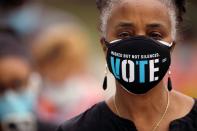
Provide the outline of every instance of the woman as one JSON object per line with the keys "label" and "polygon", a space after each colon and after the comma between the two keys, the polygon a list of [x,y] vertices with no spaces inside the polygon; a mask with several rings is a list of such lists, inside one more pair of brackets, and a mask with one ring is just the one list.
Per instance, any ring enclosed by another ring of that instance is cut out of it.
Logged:
{"label": "woman", "polygon": [[9,27],[0,27],[0,131],[5,131],[18,130],[22,131],[25,130],[32,131],[36,131],[36,119],[33,114],[33,107],[35,100],[35,94],[34,90],[31,86],[31,82],[32,64],[31,55],[27,51],[21,38],[16,31]]}
{"label": "woman", "polygon": [[[59,127],[58,131],[137,131],[188,131],[197,131],[197,102],[192,98],[184,95],[173,90],[171,85],[170,74],[171,53],[176,41],[176,27],[179,27],[182,20],[182,16],[185,11],[185,1],[181,0],[119,0],[103,1],[99,0],[97,3],[101,13],[101,28],[102,36],[101,41],[106,57],[108,67],[116,79],[116,91],[115,95],[105,102],[99,103],[84,113],[68,121]],[[168,74],[168,84],[164,80],[165,74]],[[104,83],[104,88],[106,88],[106,77]]]}
{"label": "woman", "polygon": [[[35,61],[35,68],[37,72],[41,77],[41,81],[39,82],[40,88],[37,105],[36,113],[40,121],[44,123],[52,123],[58,126],[58,123],[62,122],[71,118],[79,114],[99,101],[103,100],[102,95],[102,89],[98,88],[97,83],[89,72],[86,65],[87,61],[88,51],[87,44],[89,40],[85,31],[78,22],[74,21],[72,24],[68,22],[56,23],[44,28],[39,34],[33,42],[32,47],[32,51],[33,57]],[[49,131],[48,126],[43,129]],[[72,32],[69,31],[72,30]]]}

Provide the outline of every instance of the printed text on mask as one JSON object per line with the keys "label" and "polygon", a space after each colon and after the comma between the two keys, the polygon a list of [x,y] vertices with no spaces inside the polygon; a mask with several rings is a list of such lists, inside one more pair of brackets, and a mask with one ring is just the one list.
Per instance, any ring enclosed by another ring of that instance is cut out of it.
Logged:
{"label": "printed text on mask", "polygon": [[[157,76],[155,76],[155,73],[159,71],[159,68],[155,65],[160,62],[158,58],[154,59],[141,59],[133,61],[134,60],[127,59],[123,59],[123,60],[118,57],[111,56],[110,59],[112,71],[114,75],[117,79],[121,79],[121,77],[123,81],[128,82],[130,83],[136,81],[134,82],[145,83],[147,81],[151,82],[156,81],[160,78]],[[146,73],[149,73],[149,78],[146,78]],[[138,73],[139,78],[136,78],[136,73]],[[145,69],[149,69],[149,71],[147,70]],[[138,70],[135,69],[138,68]],[[121,70],[121,74],[120,72]],[[149,80],[146,80],[147,79]]]}

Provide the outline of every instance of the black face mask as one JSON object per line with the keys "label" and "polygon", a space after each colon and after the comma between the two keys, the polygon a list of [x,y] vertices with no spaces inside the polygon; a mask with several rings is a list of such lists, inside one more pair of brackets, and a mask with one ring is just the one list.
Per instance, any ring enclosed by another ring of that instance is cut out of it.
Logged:
{"label": "black face mask", "polygon": [[126,39],[120,40],[116,40],[109,43],[110,42],[105,42],[108,48],[106,60],[107,60],[108,67],[110,71],[114,76],[115,78],[125,90],[131,93],[138,94],[144,94],[150,90],[158,84],[164,77],[168,70],[171,63],[171,57],[170,53],[172,44],[167,43],[162,41],[157,41],[153,39],[146,37],[142,36],[138,36],[136,37],[131,37]]}

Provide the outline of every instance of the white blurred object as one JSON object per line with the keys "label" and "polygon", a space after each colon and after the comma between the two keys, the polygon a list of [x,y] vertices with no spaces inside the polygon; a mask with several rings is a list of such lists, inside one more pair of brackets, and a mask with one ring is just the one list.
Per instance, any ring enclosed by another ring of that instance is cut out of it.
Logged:
{"label": "white blurred object", "polygon": [[10,114],[6,116],[2,121],[2,130],[5,131],[36,131],[36,120],[32,114],[26,114],[22,116],[18,114]]}

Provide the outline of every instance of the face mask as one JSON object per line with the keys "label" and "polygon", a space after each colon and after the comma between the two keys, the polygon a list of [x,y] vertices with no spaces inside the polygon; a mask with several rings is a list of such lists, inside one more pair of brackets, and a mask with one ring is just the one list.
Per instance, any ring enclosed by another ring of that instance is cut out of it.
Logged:
{"label": "face mask", "polygon": [[10,90],[8,90],[2,95],[0,95],[0,122],[2,126],[3,131],[14,131],[18,130],[23,131],[35,131],[36,125],[36,120],[33,114],[33,99],[32,92],[28,91],[25,90],[25,91],[18,92]]}
{"label": "face mask", "polygon": [[121,87],[130,93],[139,94],[144,94],[151,90],[154,87],[163,79],[168,70],[171,63],[171,58],[170,51],[172,44],[167,43],[163,41],[157,41],[153,39],[146,37],[142,36],[138,36],[136,37],[131,37],[126,39],[120,40],[116,40],[109,43],[105,42],[108,48],[106,60],[107,60],[108,67],[110,71],[114,76],[116,80],[120,83]]}

